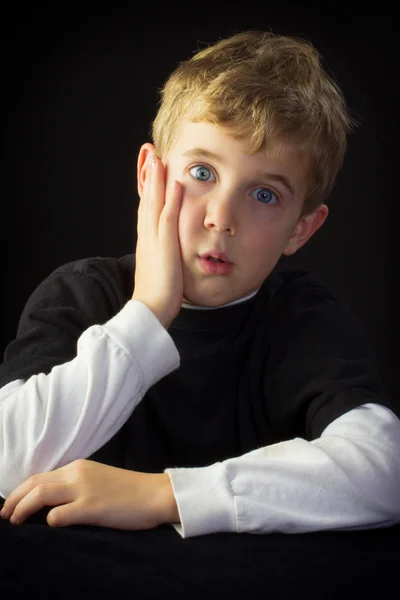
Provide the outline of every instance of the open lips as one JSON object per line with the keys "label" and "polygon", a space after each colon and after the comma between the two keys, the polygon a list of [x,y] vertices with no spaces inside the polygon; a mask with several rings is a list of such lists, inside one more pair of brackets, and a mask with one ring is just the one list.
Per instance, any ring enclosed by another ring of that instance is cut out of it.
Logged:
{"label": "open lips", "polygon": [[227,257],[223,252],[218,252],[220,251],[213,250],[213,251],[205,253],[200,256],[200,258],[209,260],[210,261],[218,263],[230,263],[230,262]]}
{"label": "open lips", "polygon": [[223,263],[226,262],[218,258],[215,258],[211,256],[207,256],[207,260],[213,261],[214,262],[218,262]]}
{"label": "open lips", "polygon": [[233,263],[230,262],[225,254],[216,250],[214,250],[205,253],[199,257],[202,271],[208,275],[215,276],[225,276],[230,274],[234,266]]}

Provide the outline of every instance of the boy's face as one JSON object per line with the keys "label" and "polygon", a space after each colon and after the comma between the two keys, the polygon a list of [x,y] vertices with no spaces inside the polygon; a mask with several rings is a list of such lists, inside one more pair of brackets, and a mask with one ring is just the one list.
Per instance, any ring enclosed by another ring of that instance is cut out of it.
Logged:
{"label": "boy's face", "polygon": [[[245,296],[258,289],[274,267],[282,253],[292,254],[307,241],[326,218],[328,209],[324,205],[312,215],[299,220],[306,191],[308,167],[294,146],[284,146],[271,157],[263,150],[253,155],[246,154],[246,142],[234,140],[227,130],[206,122],[194,123],[184,119],[179,129],[176,140],[164,160],[166,170],[167,192],[175,179],[183,185],[183,198],[179,221],[179,235],[183,262],[184,298],[191,303],[209,307],[222,305]],[[217,252],[224,254],[225,264],[206,257]]]}

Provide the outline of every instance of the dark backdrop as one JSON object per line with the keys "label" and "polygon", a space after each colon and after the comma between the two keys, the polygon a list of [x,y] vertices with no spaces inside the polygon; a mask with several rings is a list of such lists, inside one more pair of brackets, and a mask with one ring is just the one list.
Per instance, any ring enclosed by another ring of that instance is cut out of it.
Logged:
{"label": "dark backdrop", "polygon": [[134,251],[136,235],[136,158],[140,145],[149,139],[150,124],[156,113],[157,90],[178,62],[189,57],[198,43],[206,43],[244,29],[271,29],[278,33],[303,36],[311,40],[322,53],[327,67],[334,73],[361,125],[351,138],[345,165],[329,200],[330,214],[325,225],[296,256],[281,260],[282,268],[308,268],[320,276],[357,316],[375,350],[382,379],[393,397],[400,398],[397,372],[399,323],[394,283],[398,268],[397,247],[398,188],[397,141],[398,130],[397,47],[398,28],[394,16],[308,16],[290,9],[279,14],[251,3],[247,16],[245,3],[214,6],[201,3],[159,9],[154,2],[112,15],[99,16],[80,7],[79,12],[56,3],[54,11],[35,7],[3,18],[3,80],[5,169],[1,226],[3,298],[2,350],[15,334],[19,316],[30,293],[45,276],[62,263],[87,256],[117,256]]}

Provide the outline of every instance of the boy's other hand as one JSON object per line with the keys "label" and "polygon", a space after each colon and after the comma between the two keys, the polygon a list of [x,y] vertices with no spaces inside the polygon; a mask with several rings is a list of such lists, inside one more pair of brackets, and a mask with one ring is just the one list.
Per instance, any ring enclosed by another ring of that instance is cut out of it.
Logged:
{"label": "boy's other hand", "polygon": [[153,474],[137,472],[118,468],[88,460],[81,459],[50,472],[34,475],[18,486],[6,499],[1,516],[9,519],[14,524],[21,524],[30,516],[46,506],[56,507],[47,513],[47,521],[50,526],[61,527],[72,525],[92,525],[119,529],[134,530],[150,529],[164,523],[179,523],[179,516],[169,477],[166,473]]}
{"label": "boy's other hand", "polygon": [[132,298],[144,303],[157,317],[164,327],[167,329],[179,312],[183,298],[183,273],[181,252],[179,240],[178,223],[182,199],[182,185],[175,180],[170,190],[166,191],[164,164],[153,154],[149,159],[143,191],[138,212],[135,281],[134,290]]}

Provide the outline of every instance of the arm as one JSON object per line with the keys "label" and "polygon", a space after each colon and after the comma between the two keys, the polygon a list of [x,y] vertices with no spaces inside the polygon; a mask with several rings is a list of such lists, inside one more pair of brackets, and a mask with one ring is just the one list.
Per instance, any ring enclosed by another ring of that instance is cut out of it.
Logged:
{"label": "arm", "polygon": [[[104,315],[109,309],[99,285],[87,285],[88,277],[76,278],[73,286],[62,277],[45,281],[30,299],[21,320],[18,337],[6,352],[9,363],[4,366],[10,384],[3,389],[0,398],[0,493],[5,496],[30,475],[50,470],[95,452],[119,430],[150,386],[179,366],[179,355],[166,329],[180,310],[183,294],[183,277],[177,226],[182,194],[178,183],[174,184],[170,193],[165,192],[164,170],[161,161],[151,159],[154,148],[149,144],[147,150],[142,152],[140,200],[138,215],[138,235],[134,291],[132,298],[119,313],[102,326],[93,323],[103,322]],[[11,373],[26,369],[27,358],[34,361],[33,374],[25,383],[13,381]],[[46,376],[42,370],[50,367],[52,371]],[[69,363],[64,363],[68,355],[71,359]]]}
{"label": "arm", "polygon": [[47,515],[47,521],[50,526],[59,527],[83,524],[122,529],[149,529],[164,523],[172,523],[179,522],[179,516],[168,475],[164,473],[143,473],[119,468],[88,460],[78,460],[51,472],[37,474],[29,478],[15,489],[6,500],[0,514],[2,518],[7,518],[15,525],[21,524],[33,513],[46,506],[54,506]]}
{"label": "arm", "polygon": [[130,300],[118,314],[103,325],[95,325],[87,329],[78,340],[77,355],[73,360],[54,367],[48,375],[41,373],[32,376],[25,382],[21,380],[14,381],[0,389],[0,493],[5,497],[18,485],[32,474],[52,470],[80,458],[89,456],[103,445],[120,429],[151,385],[179,366],[179,355],[169,335],[149,309],[137,300]]}
{"label": "arm", "polygon": [[57,506],[48,513],[47,522],[53,526],[87,524],[126,529],[146,529],[165,523],[173,523],[183,538],[217,532],[260,533],[297,533],[333,529],[339,530],[390,526],[400,521],[400,420],[387,408],[377,404],[366,404],[350,411],[332,422],[318,439],[308,442],[299,438],[265,447],[208,467],[167,469],[164,474],[137,473],[89,461],[77,461],[53,472],[41,474],[30,478],[11,493],[4,506],[3,517],[11,519],[13,523],[21,523],[31,514],[44,506]]}
{"label": "arm", "polygon": [[328,425],[320,437],[310,442],[298,438],[255,450],[242,456],[206,467],[186,469],[167,469],[173,488],[182,525],[177,528],[184,538],[219,531],[234,532],[269,533],[275,532],[296,533],[330,529],[351,529],[387,526],[400,522],[400,421],[391,410],[378,404],[366,404],[346,413]]}

